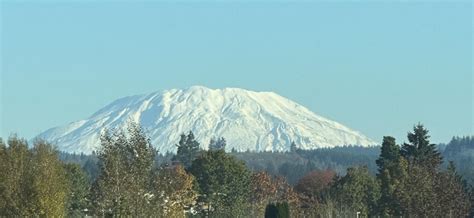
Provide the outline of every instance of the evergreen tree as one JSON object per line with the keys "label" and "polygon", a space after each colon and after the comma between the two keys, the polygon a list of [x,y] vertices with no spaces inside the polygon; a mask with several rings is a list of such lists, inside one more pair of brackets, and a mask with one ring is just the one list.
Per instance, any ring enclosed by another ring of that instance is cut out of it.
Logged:
{"label": "evergreen tree", "polygon": [[85,162],[82,168],[86,173],[88,176],[89,182],[91,183],[97,179],[99,173],[99,169],[97,160],[93,160],[96,158],[88,158]]}
{"label": "evergreen tree", "polygon": [[213,138],[211,140],[209,146],[209,150],[224,150],[225,152],[226,142],[225,138],[222,137],[218,139],[217,140]]}
{"label": "evergreen tree", "polygon": [[465,217],[469,215],[470,206],[469,191],[467,186],[465,182],[462,177],[457,173],[456,168],[453,162],[449,162],[447,170],[438,174],[435,185],[435,191],[437,194],[438,214],[442,214],[446,217]]}
{"label": "evergreen tree", "polygon": [[377,158],[376,163],[378,167],[378,176],[382,174],[386,169],[393,171],[398,167],[397,164],[399,160],[400,156],[400,148],[396,143],[394,138],[390,136],[384,136],[381,149],[380,155],[378,159]]}
{"label": "evergreen tree", "polygon": [[281,203],[272,203],[268,205],[267,205],[265,213],[265,218],[288,218],[290,217],[290,213],[289,206],[287,202],[283,202]]}
{"label": "evergreen tree", "polygon": [[463,185],[462,178],[456,172],[454,165],[451,164],[447,171],[441,172],[433,172],[425,167],[415,164],[410,167],[405,159],[401,159],[401,167],[403,175],[394,193],[396,200],[400,203],[400,207],[402,212],[402,216],[423,217],[465,217],[469,212],[469,198],[467,188]]}
{"label": "evergreen tree", "polygon": [[458,172],[463,175],[463,177],[466,181],[472,185],[474,185],[474,136],[465,136],[461,137],[453,137],[451,141],[447,145],[443,153],[443,158],[447,160],[452,161],[456,164]]}
{"label": "evergreen tree", "polygon": [[401,165],[404,172],[406,172],[403,178],[394,193],[397,200],[400,204],[401,209],[404,217],[437,217],[441,215],[438,210],[437,197],[435,189],[436,184],[435,182],[436,174],[435,174],[416,164],[409,166],[408,160],[402,159]]}
{"label": "evergreen tree", "polygon": [[64,167],[68,183],[69,191],[67,203],[67,215],[71,217],[76,217],[88,215],[84,213],[87,208],[87,197],[89,189],[89,183],[88,178],[86,174],[78,164],[68,163],[63,165]]}
{"label": "evergreen tree", "polygon": [[453,137],[451,141],[448,144],[443,152],[444,155],[449,157],[456,156],[457,154],[465,152],[466,150],[470,150],[474,149],[474,136],[465,136],[461,137]]}
{"label": "evergreen tree", "polygon": [[250,172],[246,167],[244,163],[227,154],[222,150],[213,151],[211,150],[206,152],[195,160],[192,164],[190,171],[194,176],[198,184],[201,195],[200,200],[205,203],[207,208],[204,212],[211,216],[228,216],[232,217],[245,215],[247,211],[245,209],[249,207],[247,203],[250,195]]}
{"label": "evergreen tree", "polygon": [[179,161],[187,169],[191,166],[192,162],[197,156],[199,152],[199,144],[195,139],[194,135],[191,131],[187,134],[189,135],[182,134],[179,143],[175,146],[177,146],[177,153],[173,160]]}
{"label": "evergreen tree", "polygon": [[380,156],[376,161],[378,169],[377,177],[380,183],[381,187],[381,196],[378,202],[378,207],[380,215],[385,217],[392,216],[401,216],[401,211],[399,203],[394,196],[394,193],[399,183],[402,178],[402,173],[400,165],[400,147],[396,143],[394,138],[386,135],[383,139]]}
{"label": "evergreen tree", "polygon": [[438,182],[440,174],[438,170],[442,162],[442,158],[435,144],[431,144],[429,140],[428,130],[424,128],[420,123],[414,127],[413,132],[408,132],[408,139],[409,143],[404,143],[400,153],[405,161],[400,168],[404,175],[399,184],[395,192],[395,197],[400,204],[403,215],[410,216],[427,216],[429,217],[438,216],[446,212],[440,210],[441,206],[438,201],[440,184]]}
{"label": "evergreen tree", "polygon": [[431,171],[431,172],[435,172],[436,170],[442,162],[441,154],[437,150],[436,144],[431,144],[429,140],[430,136],[428,135],[428,131],[423,125],[419,124],[413,127],[413,132],[408,132],[408,141],[411,143],[404,143],[401,152],[402,156],[407,159],[410,167],[417,164]]}
{"label": "evergreen tree", "polygon": [[292,140],[290,147],[290,152],[296,152],[298,148],[297,147],[296,143],[293,141]]}

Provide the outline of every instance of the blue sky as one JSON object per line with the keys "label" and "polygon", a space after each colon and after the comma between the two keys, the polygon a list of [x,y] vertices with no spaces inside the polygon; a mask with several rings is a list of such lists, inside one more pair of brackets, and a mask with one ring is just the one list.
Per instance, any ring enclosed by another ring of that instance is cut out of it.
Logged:
{"label": "blue sky", "polygon": [[383,2],[367,1],[330,3],[326,2],[245,1],[221,2],[156,2],[150,1],[135,3],[125,1],[100,3],[93,1],[66,3],[45,2],[41,3],[5,1],[1,3],[1,79],[0,135],[6,138],[12,131],[28,139],[49,128],[87,117],[116,98],[166,89],[202,85],[213,88],[236,87],[259,91],[272,91],[296,101],[318,114],[340,122],[378,141],[385,135],[392,135],[404,142],[407,133],[415,123],[422,122],[429,128],[434,142],[446,142],[454,135],[473,134],[473,109],[472,4],[468,1],[450,2]]}

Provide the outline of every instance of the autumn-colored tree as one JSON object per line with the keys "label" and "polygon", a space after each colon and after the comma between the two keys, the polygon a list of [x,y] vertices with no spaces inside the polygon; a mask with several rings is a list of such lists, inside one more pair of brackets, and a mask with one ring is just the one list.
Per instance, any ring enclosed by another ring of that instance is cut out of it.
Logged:
{"label": "autumn-colored tree", "polygon": [[5,216],[9,217],[14,216],[33,216],[33,205],[32,201],[33,193],[31,189],[32,176],[31,169],[31,152],[28,148],[28,144],[25,139],[18,138],[16,135],[12,135],[8,140],[8,147],[2,142],[2,156],[0,174],[1,172],[0,185],[0,204],[2,207],[0,210],[0,216]]}
{"label": "autumn-colored tree", "polygon": [[32,184],[31,188],[33,192],[33,204],[34,202],[33,214],[38,216],[55,217],[61,217],[66,215],[66,206],[69,190],[66,174],[62,163],[59,159],[57,150],[50,144],[41,140],[37,140],[34,144],[32,151],[32,158],[31,167],[33,168],[32,175]]}
{"label": "autumn-colored tree", "polygon": [[290,214],[294,214],[295,215],[301,213],[300,206],[300,201],[298,195],[284,177],[279,176],[274,179],[274,180],[276,187],[277,187],[275,201],[278,202],[287,202],[289,206]]}
{"label": "autumn-colored tree", "polygon": [[312,171],[307,174],[299,180],[295,187],[296,191],[305,195],[312,199],[314,199],[317,201],[321,201],[328,193],[328,191],[333,181],[336,174],[333,170],[318,170]]}
{"label": "autumn-colored tree", "polygon": [[269,173],[265,171],[260,171],[262,172],[257,172],[252,174],[251,179],[251,189],[250,202],[252,206],[252,215],[255,217],[262,217],[264,213],[265,208],[269,203],[274,201],[276,197],[276,192],[277,188],[273,178]]}
{"label": "autumn-colored tree", "polygon": [[197,193],[194,188],[195,179],[191,174],[187,173],[182,165],[175,165],[173,166],[163,167],[157,171],[153,184],[153,204],[157,206],[158,208],[157,214],[160,214],[164,217],[185,217],[185,210],[191,210],[197,198]]}
{"label": "autumn-colored tree", "polygon": [[295,189],[298,194],[300,201],[301,207],[305,210],[305,214],[311,214],[318,210],[318,206],[328,197],[329,191],[332,184],[336,175],[334,171],[328,169],[323,171],[319,170],[312,171],[310,172],[300,179],[295,187]]}
{"label": "autumn-colored tree", "polygon": [[294,190],[292,186],[288,184],[288,183],[284,177],[276,177],[271,175],[265,171],[260,172],[252,173],[251,182],[251,187],[250,202],[252,206],[252,215],[255,217],[260,217],[264,216],[266,206],[272,203],[283,202],[287,202],[292,210],[292,214],[296,214],[300,212],[299,209],[299,201],[298,194]]}

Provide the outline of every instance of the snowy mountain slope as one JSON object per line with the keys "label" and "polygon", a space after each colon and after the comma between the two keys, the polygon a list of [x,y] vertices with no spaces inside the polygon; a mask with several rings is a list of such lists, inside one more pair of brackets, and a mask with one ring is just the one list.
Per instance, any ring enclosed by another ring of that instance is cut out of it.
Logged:
{"label": "snowy mountain slope", "polygon": [[174,89],[143,95],[132,96],[119,99],[104,107],[87,119],[74,122],[67,125],[50,129],[37,136],[56,144],[60,150],[71,152],[79,152],[90,153],[100,145],[100,133],[105,128],[110,129],[121,128],[130,120],[140,123],[145,129],[153,144],[160,152],[177,151],[175,146],[181,133],[192,131],[205,149],[211,137],[225,137],[228,143],[228,149],[234,148],[240,151],[250,150],[265,151],[288,150],[291,141],[295,141],[300,148],[307,149],[345,145],[373,145],[378,144],[362,134],[340,124],[317,115],[298,104],[271,92],[254,92],[236,88],[216,89],[194,86],[184,90]]}

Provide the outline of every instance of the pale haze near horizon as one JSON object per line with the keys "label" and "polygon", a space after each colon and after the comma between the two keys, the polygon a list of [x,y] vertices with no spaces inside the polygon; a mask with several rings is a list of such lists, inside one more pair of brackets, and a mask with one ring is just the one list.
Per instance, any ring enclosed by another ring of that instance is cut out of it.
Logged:
{"label": "pale haze near horizon", "polygon": [[473,134],[473,129],[472,8],[472,2],[441,3],[365,2],[352,3],[296,2],[224,3],[110,2],[38,3],[3,1],[1,7],[0,136],[6,138],[12,132],[29,139],[47,129],[85,118],[117,98],[161,90],[199,85],[211,88],[237,87],[255,91],[271,91],[295,101],[322,116],[337,121],[378,141],[385,135],[395,136],[399,142],[406,141],[406,134],[416,123],[421,122],[430,130],[434,142],[448,142],[452,136]]}

